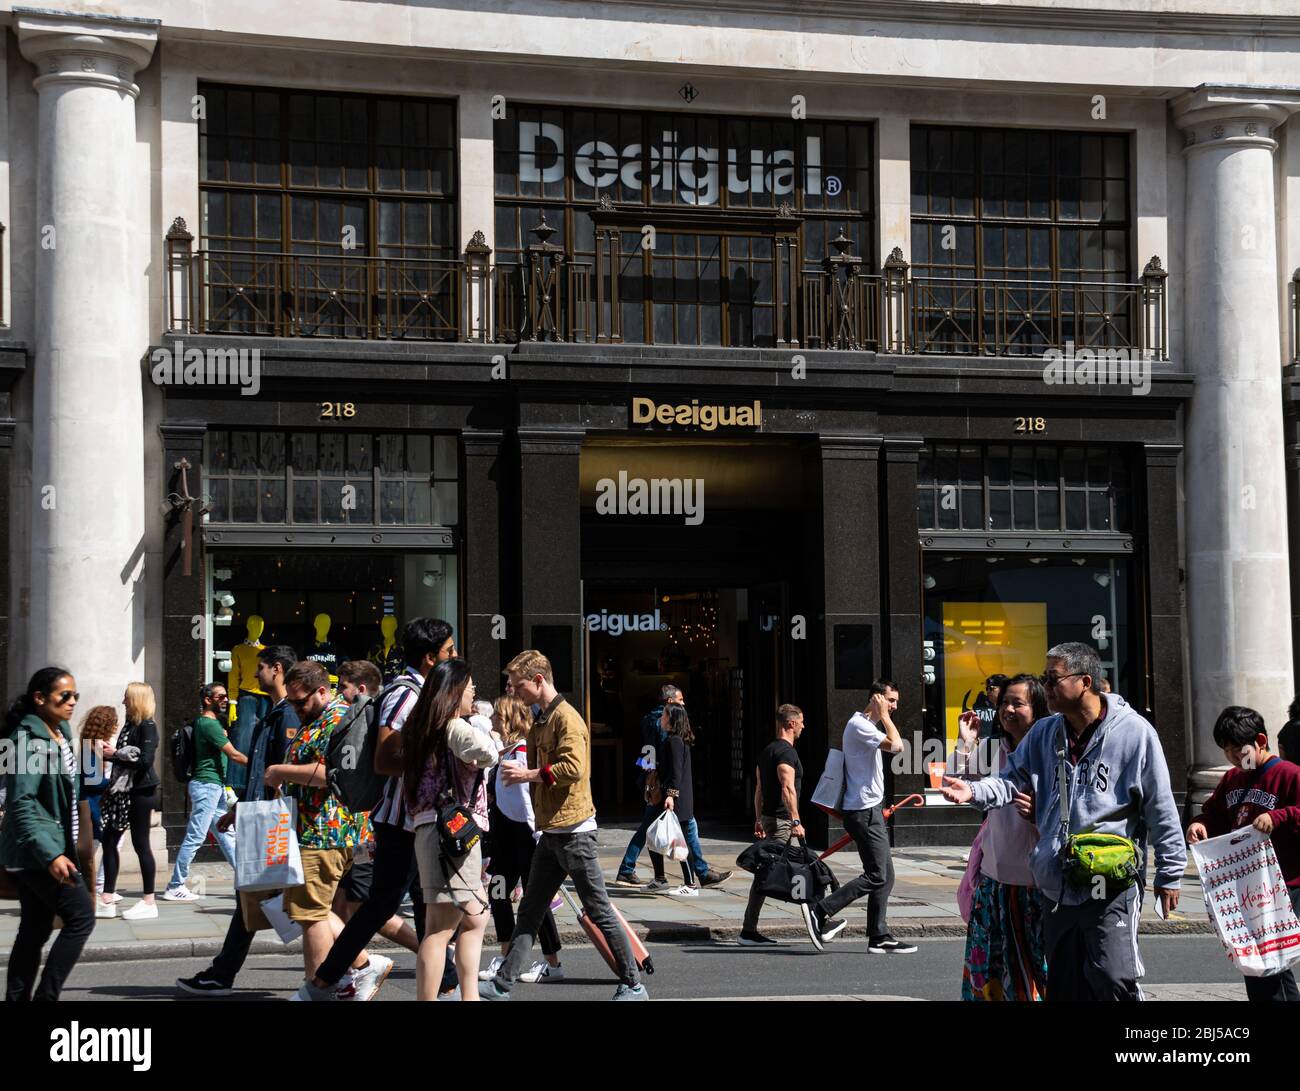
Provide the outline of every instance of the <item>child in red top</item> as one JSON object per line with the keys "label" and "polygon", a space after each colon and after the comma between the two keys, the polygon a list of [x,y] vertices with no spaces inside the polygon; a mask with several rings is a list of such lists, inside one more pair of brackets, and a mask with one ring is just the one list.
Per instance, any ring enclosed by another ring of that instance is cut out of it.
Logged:
{"label": "child in red top", "polygon": [[[1189,844],[1250,825],[1272,837],[1277,859],[1288,888],[1293,909],[1300,915],[1300,767],[1270,753],[1264,721],[1255,710],[1231,705],[1220,714],[1212,735],[1233,767],[1222,778],[1195,821],[1186,829]],[[1300,1001],[1300,990],[1290,969],[1274,975],[1244,978],[1250,1000]]]}

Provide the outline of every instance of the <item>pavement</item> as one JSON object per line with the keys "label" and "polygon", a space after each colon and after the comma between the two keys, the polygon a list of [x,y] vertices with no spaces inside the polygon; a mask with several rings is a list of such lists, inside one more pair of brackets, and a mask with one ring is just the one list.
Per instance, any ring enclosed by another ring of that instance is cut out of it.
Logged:
{"label": "pavement", "polygon": [[[691,942],[651,945],[655,973],[642,979],[655,1001],[782,1001],[786,1000],[955,1001],[960,997],[965,939],[953,937],[919,938],[915,954],[882,956],[868,953],[865,940],[837,941],[818,953],[804,936],[765,949],[743,948],[732,942]],[[301,955],[281,949],[279,953],[252,955],[242,966],[229,999],[191,998],[176,992],[173,979],[197,974],[208,965],[205,958],[79,963],[68,980],[60,999],[72,1002],[173,1001],[203,1003],[287,1000],[302,981]],[[1244,983],[1223,954],[1217,938],[1210,936],[1144,936],[1141,951],[1147,972],[1142,985],[1146,998],[1159,1001],[1246,1000]],[[563,981],[532,985],[521,982],[511,991],[512,1001],[609,1001],[615,989],[615,978],[590,944],[565,945],[561,953]],[[376,999],[383,1002],[416,1000],[415,956],[405,951],[390,952],[396,964]],[[1205,1009],[1197,1020],[1175,1017],[1182,1023],[1210,1021]],[[103,1017],[86,1014],[81,1017],[90,1024]],[[497,949],[484,947],[483,962]],[[151,1012],[145,1019],[163,1018]]]}
{"label": "pavement", "polygon": [[[152,920],[99,919],[80,961],[86,962],[195,957],[209,957],[219,951],[235,906],[232,869],[223,862],[193,865],[189,882],[205,893],[199,902],[177,903],[158,900],[159,917]],[[701,890],[695,898],[608,886],[613,901],[633,927],[649,942],[678,943],[733,939],[740,933],[751,877],[739,869],[724,885]],[[893,856],[896,878],[889,906],[888,928],[897,937],[963,937],[966,929],[957,908],[956,891],[965,868],[960,847],[895,848]],[[1156,918],[1150,897],[1145,900],[1140,927],[1142,934],[1214,934],[1206,914],[1199,880],[1193,869],[1184,877],[1179,911],[1169,921]],[[705,825],[700,832],[706,858],[714,869],[734,868],[735,858],[749,843],[745,829]],[[759,925],[764,934],[780,939],[807,938],[798,906],[768,899]],[[613,823],[599,830],[599,853],[607,885],[614,876],[635,824]],[[0,903],[0,958],[6,959],[18,927],[19,909],[14,901]],[[586,940],[574,914],[565,903],[554,915],[565,943]],[[861,872],[852,846],[828,859],[840,883]],[[839,914],[849,922],[842,940],[865,936],[865,899]],[[269,931],[256,938],[252,953],[271,954],[297,949],[297,943],[285,946]],[[137,879],[128,873],[119,884],[119,911],[134,904],[138,897]],[[639,876],[647,882],[652,875],[647,855],[641,855]],[[669,864],[668,879],[680,878],[680,868]],[[160,889],[167,872],[159,862]]]}

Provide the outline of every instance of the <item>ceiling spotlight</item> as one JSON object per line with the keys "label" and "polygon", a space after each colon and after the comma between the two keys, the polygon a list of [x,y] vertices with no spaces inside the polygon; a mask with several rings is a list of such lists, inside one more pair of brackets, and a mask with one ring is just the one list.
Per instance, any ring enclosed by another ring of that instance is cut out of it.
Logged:
{"label": "ceiling spotlight", "polygon": [[221,606],[227,608],[232,607],[236,600],[234,596],[228,592],[221,592],[215,596],[215,601]]}
{"label": "ceiling spotlight", "polygon": [[1087,564],[1087,558],[1077,557],[1072,559],[1077,566],[1083,566]]}
{"label": "ceiling spotlight", "polygon": [[1040,565],[1047,562],[1048,558],[1044,557],[1029,557],[1029,563],[1036,565]]}
{"label": "ceiling spotlight", "polygon": [[930,590],[935,589],[937,582],[933,576],[928,574],[924,577],[923,584],[926,590]]}
{"label": "ceiling spotlight", "polygon": [[1094,573],[1092,578],[1100,587],[1104,588],[1108,587],[1111,581],[1111,578],[1109,574],[1101,573]]}

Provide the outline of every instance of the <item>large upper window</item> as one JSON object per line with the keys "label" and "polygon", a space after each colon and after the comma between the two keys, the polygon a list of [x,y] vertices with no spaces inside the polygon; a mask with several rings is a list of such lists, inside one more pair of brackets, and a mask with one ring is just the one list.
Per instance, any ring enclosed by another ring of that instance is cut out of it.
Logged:
{"label": "large upper window", "polygon": [[211,521],[218,523],[254,524],[455,526],[458,521],[458,458],[456,437],[415,433],[219,430],[207,434],[205,490],[211,500]]}
{"label": "large upper window", "polygon": [[[911,131],[912,274],[939,282],[919,285],[916,303],[920,332],[938,348],[967,352],[974,342],[991,343],[1000,351],[1016,346],[1029,353],[1072,338],[1079,344],[1124,344],[1130,336],[1132,298],[1117,286],[1131,281],[1130,171],[1127,135],[1028,130],[914,126]],[[1032,288],[1050,282],[1095,286],[1053,291]],[[968,288],[975,281],[999,286]]]}
{"label": "large upper window", "polygon": [[[603,275],[606,308],[616,287],[624,341],[648,343],[763,346],[777,343],[778,308],[791,305],[797,289],[786,262],[813,269],[830,251],[830,242],[842,231],[869,269],[873,258],[872,131],[870,125],[511,106],[495,127],[496,257],[502,267],[520,266],[543,214],[575,266]],[[624,222],[617,230],[618,277],[596,270],[597,230],[591,213],[604,196],[618,209],[638,211],[635,223]]]}
{"label": "large upper window", "polygon": [[207,253],[205,319],[211,331],[320,333],[335,336],[439,336],[455,318],[454,283],[447,273],[458,252],[455,206],[454,104],[438,100],[201,85],[205,113],[200,125],[201,245]]}
{"label": "large upper window", "polygon": [[1127,467],[1120,451],[1110,447],[1028,443],[1015,445],[966,445],[931,443],[922,448],[918,470],[918,525],[921,530],[1123,532],[1132,530],[1131,492]]}

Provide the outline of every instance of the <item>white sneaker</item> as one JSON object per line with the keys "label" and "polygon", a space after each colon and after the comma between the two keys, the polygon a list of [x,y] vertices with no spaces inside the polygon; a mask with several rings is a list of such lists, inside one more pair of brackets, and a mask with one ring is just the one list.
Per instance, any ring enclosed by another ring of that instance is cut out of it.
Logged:
{"label": "white sneaker", "polygon": [[312,1002],[325,1001],[332,1001],[336,999],[334,989],[316,987],[308,980],[304,980],[297,991],[290,997],[290,1001]]}
{"label": "white sneaker", "polygon": [[371,953],[368,965],[364,969],[353,970],[354,1000],[364,1002],[372,1000],[377,994],[393,967],[393,959]]}
{"label": "white sneaker", "polygon": [[481,970],[478,976],[480,981],[487,981],[493,979],[504,962],[504,956],[494,956],[490,961],[485,969]]}
{"label": "white sneaker", "polygon": [[[115,892],[110,896],[112,903],[117,903],[123,900],[121,894]],[[102,895],[103,892],[102,889],[97,892]]]}
{"label": "white sneaker", "polygon": [[670,892],[673,896],[690,897],[698,897],[700,892],[699,888],[691,885],[683,885]]}
{"label": "white sneaker", "polygon": [[529,970],[520,974],[518,980],[525,983],[552,983],[564,980],[564,973],[562,967],[558,965],[553,966],[545,961],[538,961]]}
{"label": "white sneaker", "polygon": [[165,900],[181,902],[188,902],[200,900],[202,896],[194,892],[185,886],[167,888],[161,896]]}
{"label": "white sneaker", "polygon": [[151,904],[141,901],[130,908],[123,911],[121,915],[123,919],[134,920],[154,919],[159,916],[156,904]]}
{"label": "white sneaker", "polygon": [[94,916],[98,919],[104,919],[115,918],[117,915],[117,909],[115,904],[111,903],[105,903],[97,899],[95,903],[95,909]]}

